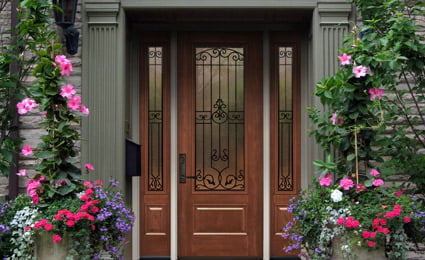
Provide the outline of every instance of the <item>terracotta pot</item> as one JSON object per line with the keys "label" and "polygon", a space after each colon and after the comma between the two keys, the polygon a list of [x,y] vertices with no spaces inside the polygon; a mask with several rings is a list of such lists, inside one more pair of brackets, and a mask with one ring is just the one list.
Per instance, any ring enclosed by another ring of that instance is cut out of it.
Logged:
{"label": "terracotta pot", "polygon": [[[353,246],[352,251],[353,249],[353,255],[356,257],[353,259],[362,260],[370,259],[377,260],[387,260],[387,257],[385,255],[385,249],[381,247],[373,248],[368,248],[357,246]],[[338,236],[332,240],[332,255],[331,260],[344,260],[345,258],[343,254],[341,240],[342,239]]]}
{"label": "terracotta pot", "polygon": [[37,260],[66,260],[68,252],[68,236],[64,235],[60,243],[56,243],[52,240],[53,234],[44,232],[39,235],[37,239],[36,238],[35,255]]}

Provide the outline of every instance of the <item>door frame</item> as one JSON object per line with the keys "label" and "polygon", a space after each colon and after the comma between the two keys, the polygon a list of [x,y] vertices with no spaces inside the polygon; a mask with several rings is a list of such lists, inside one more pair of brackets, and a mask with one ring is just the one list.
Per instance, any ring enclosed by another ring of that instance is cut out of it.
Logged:
{"label": "door frame", "polygon": [[[269,146],[270,144],[270,109],[268,103],[270,99],[270,74],[269,76],[270,62],[269,56],[270,48],[270,43],[272,35],[267,31],[262,31],[263,53],[263,104],[263,122],[263,150],[264,148],[263,158],[264,162],[263,189],[263,259],[270,259],[270,213],[270,177],[268,174],[270,170],[269,160],[270,156]],[[177,34],[175,31],[170,34],[170,64],[171,68],[170,75],[170,97],[171,95],[170,106],[171,140],[177,140],[177,133],[176,129],[177,123],[177,97],[178,95],[176,86],[177,84],[177,56]],[[170,186],[170,220],[171,224],[170,237],[170,253],[171,259],[177,259],[178,230],[177,221],[178,181],[171,181]],[[171,149],[170,176],[172,180],[178,180],[177,170],[178,158],[177,147],[176,142],[171,142]],[[168,256],[162,259],[169,259]],[[306,56],[304,56],[304,61],[306,61]]]}

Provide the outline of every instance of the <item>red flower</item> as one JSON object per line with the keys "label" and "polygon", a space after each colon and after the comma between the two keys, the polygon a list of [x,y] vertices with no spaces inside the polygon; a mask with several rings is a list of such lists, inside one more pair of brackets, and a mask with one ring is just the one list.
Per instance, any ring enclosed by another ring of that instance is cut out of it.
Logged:
{"label": "red flower", "polygon": [[53,227],[54,226],[50,223],[47,223],[44,227],[46,231],[51,231]]}
{"label": "red flower", "polygon": [[83,201],[87,201],[90,200],[90,197],[86,195],[83,195],[79,198]]}
{"label": "red flower", "polygon": [[386,212],[385,217],[389,219],[393,218],[394,216],[393,212],[391,210],[390,212]]}
{"label": "red flower", "polygon": [[376,232],[370,232],[370,238],[375,238],[377,234]]}
{"label": "red flower", "polygon": [[88,211],[89,207],[88,203],[84,204],[81,206],[81,211]]}
{"label": "red flower", "polygon": [[72,220],[68,220],[66,223],[67,226],[69,227],[73,227],[75,224],[76,223]]}
{"label": "red flower", "polygon": [[93,190],[91,189],[87,189],[86,191],[85,189],[85,193],[88,197],[89,196],[93,194]]}
{"label": "red flower", "polygon": [[61,240],[62,239],[60,235],[56,234],[55,234],[52,239],[54,239],[52,240],[56,243],[59,243]]}
{"label": "red flower", "polygon": [[380,225],[384,226],[388,223],[387,222],[385,218],[381,218],[383,219],[380,219]]}
{"label": "red flower", "polygon": [[344,225],[345,221],[345,219],[341,217],[342,218],[338,218],[337,223],[339,225]]}
{"label": "red flower", "polygon": [[411,221],[410,217],[406,216],[404,216],[403,221],[406,223],[412,222]]}
{"label": "red flower", "polygon": [[363,231],[362,235],[364,239],[366,239],[370,238],[370,233],[372,232],[367,231]]}
{"label": "red flower", "polygon": [[376,242],[372,241],[369,240],[368,242],[368,246],[371,247],[375,247],[376,246]]}
{"label": "red flower", "polygon": [[372,228],[375,229],[378,227],[379,223],[379,219],[378,218],[374,218],[376,219],[373,219],[373,223]]}
{"label": "red flower", "polygon": [[91,212],[93,213],[97,213],[99,210],[99,208],[95,206],[93,208],[92,206]]}
{"label": "red flower", "polygon": [[97,179],[99,180],[95,180],[94,183],[95,186],[99,186],[102,187],[103,185],[103,180]]}

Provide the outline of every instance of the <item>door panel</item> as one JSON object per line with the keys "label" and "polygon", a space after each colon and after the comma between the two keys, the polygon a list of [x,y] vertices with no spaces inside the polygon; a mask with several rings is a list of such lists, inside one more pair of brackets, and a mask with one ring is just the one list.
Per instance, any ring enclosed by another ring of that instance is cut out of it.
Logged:
{"label": "door panel", "polygon": [[[263,148],[262,59],[261,34],[207,33],[186,33],[179,35],[178,53],[178,152],[180,156],[178,198],[178,257],[205,256],[262,256],[262,210]],[[181,176],[185,171],[189,178],[184,181]]]}

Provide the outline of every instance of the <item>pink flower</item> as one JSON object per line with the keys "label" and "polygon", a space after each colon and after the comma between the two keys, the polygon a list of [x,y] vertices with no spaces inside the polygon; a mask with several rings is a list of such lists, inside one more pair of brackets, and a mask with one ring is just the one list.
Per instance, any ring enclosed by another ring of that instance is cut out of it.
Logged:
{"label": "pink flower", "polygon": [[388,223],[387,222],[385,218],[381,218],[383,219],[380,219],[380,225],[384,226]]}
{"label": "pink flower", "polygon": [[33,152],[33,151],[31,147],[32,146],[24,145],[21,151],[24,156],[28,156],[34,153]]}
{"label": "pink flower", "polygon": [[55,58],[55,62],[59,63],[60,64],[66,62],[64,61],[68,61],[67,60],[65,55],[57,55]]}
{"label": "pink flower", "polygon": [[368,242],[368,246],[371,247],[375,247],[376,246],[376,242],[372,241],[369,240]]}
{"label": "pink flower", "polygon": [[90,164],[86,164],[84,165],[87,170],[92,171],[94,170],[94,166]]}
{"label": "pink flower", "polygon": [[408,223],[412,221],[411,220],[410,217],[406,216],[405,215],[403,219],[404,223]]}
{"label": "pink flower", "polygon": [[70,61],[68,59],[67,62],[65,62],[61,64],[60,65],[61,71],[61,75],[65,75],[69,76],[71,71],[72,71],[72,65]]}
{"label": "pink flower", "polygon": [[30,230],[31,228],[32,227],[28,226],[24,229],[24,232],[26,232]]}
{"label": "pink flower", "polygon": [[375,170],[377,169],[372,169],[369,174],[375,177],[379,175],[380,174],[379,171]]}
{"label": "pink flower", "polygon": [[379,88],[371,88],[370,90],[369,88],[370,100],[372,100],[376,99],[377,96],[379,98],[377,99],[382,99],[383,93],[384,95],[384,90],[383,90]]}
{"label": "pink flower", "polygon": [[91,212],[93,213],[97,213],[99,210],[99,208],[95,206],[91,208]]}
{"label": "pink flower", "polygon": [[90,114],[89,113],[89,109],[84,105],[81,105],[80,110],[80,112],[86,115]]}
{"label": "pink flower", "polygon": [[60,94],[61,96],[69,99],[72,98],[73,95],[76,94],[76,91],[71,84],[68,84],[61,87],[61,92]]}
{"label": "pink flower", "polygon": [[35,100],[29,98],[25,98],[20,102],[17,103],[18,113],[22,115],[23,114],[25,114],[33,109],[39,105],[34,101]]}
{"label": "pink flower", "polygon": [[71,61],[66,58],[66,56],[62,55],[57,55],[55,58],[55,62],[59,63],[59,67],[61,68],[61,75],[65,75],[69,76],[69,75],[72,70],[72,65]]}
{"label": "pink flower", "polygon": [[45,111],[41,112],[42,117],[43,116],[46,116],[48,114],[46,113],[48,112]]}
{"label": "pink flower", "polygon": [[21,171],[20,169],[18,173],[15,174],[18,176],[25,176],[26,174],[26,169],[21,169]]}
{"label": "pink flower", "polygon": [[93,187],[92,183],[88,181],[84,181],[83,185],[86,187],[91,188],[89,189],[93,188]]}
{"label": "pink flower", "polygon": [[350,64],[350,60],[352,56],[350,55],[345,54],[347,53],[343,53],[343,55],[338,57],[340,61],[340,63],[343,67],[343,65],[348,65]]}
{"label": "pink flower", "polygon": [[375,179],[372,184],[374,185],[372,186],[380,186],[384,184],[384,181],[381,179]]}
{"label": "pink flower", "polygon": [[74,111],[75,111],[79,110],[81,103],[81,97],[77,95],[77,96],[72,97],[68,99],[68,105],[67,103],[68,108]]}
{"label": "pink flower", "polygon": [[327,186],[329,187],[332,183],[332,175],[329,173],[328,172],[325,176],[325,177],[320,176],[319,179],[320,181],[319,182],[321,186]]}
{"label": "pink flower", "polygon": [[339,219],[338,217],[337,224],[340,225],[344,225],[345,221],[345,219],[341,217]]}
{"label": "pink flower", "polygon": [[370,238],[375,238],[377,233],[375,232],[370,232]]}
{"label": "pink flower", "polygon": [[345,190],[349,190],[352,186],[353,188],[354,184],[353,181],[349,178],[344,178],[346,179],[341,179],[339,185],[340,183],[340,186]]}
{"label": "pink flower", "polygon": [[41,185],[40,181],[36,179],[30,179],[27,184],[27,193],[32,199],[34,204],[38,204],[38,198],[37,189],[42,186]]}
{"label": "pink flower", "polygon": [[343,118],[342,117],[338,117],[338,115],[335,111],[332,115],[331,119],[332,123],[332,125],[337,125],[335,124],[341,125],[342,123]]}
{"label": "pink flower", "polygon": [[368,69],[364,66],[360,65],[361,66],[357,66],[353,67],[353,68],[352,72],[354,73],[356,78],[358,78],[366,76],[367,70]]}
{"label": "pink flower", "polygon": [[60,235],[56,234],[55,234],[52,239],[54,239],[52,240],[56,243],[59,243],[61,240],[62,239]]}

